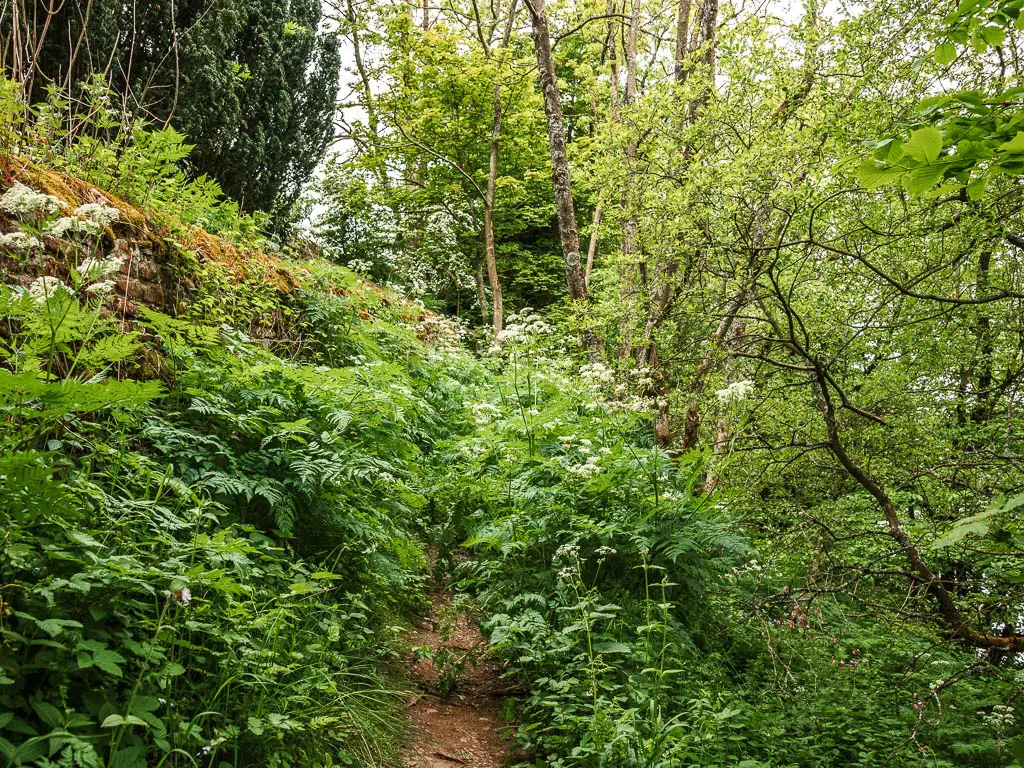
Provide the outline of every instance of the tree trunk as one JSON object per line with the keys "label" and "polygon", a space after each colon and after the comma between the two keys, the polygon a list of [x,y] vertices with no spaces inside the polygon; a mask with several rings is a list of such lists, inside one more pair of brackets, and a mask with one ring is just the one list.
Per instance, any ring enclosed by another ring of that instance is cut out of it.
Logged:
{"label": "tree trunk", "polygon": [[490,319],[484,279],[484,267],[483,263],[478,257],[475,271],[474,272],[476,293],[478,302],[481,312],[482,322],[486,325]]}
{"label": "tree trunk", "polygon": [[715,331],[708,341],[703,357],[698,365],[690,391],[683,436],[680,447],[682,451],[694,448],[698,443],[701,420],[699,400],[712,365],[715,351],[725,338],[733,324],[736,315],[747,301],[747,291],[744,287],[730,302]]}
{"label": "tree trunk", "polygon": [[684,84],[689,73],[686,64],[686,59],[689,53],[689,41],[688,34],[692,1],[688,0],[680,0],[677,11],[675,51],[674,60],[674,77],[678,84]]}
{"label": "tree trunk", "polygon": [[[570,300],[588,302],[589,298],[580,251],[580,240],[571,188],[571,177],[567,153],[565,124],[555,70],[548,23],[544,0],[528,0],[532,21],[532,34],[537,60],[546,116],[559,237],[564,259],[567,286]],[[594,342],[588,338],[587,344],[590,348]],[[593,336],[592,331],[587,336]]]}
{"label": "tree trunk", "polygon": [[[494,210],[496,195],[502,114],[501,85],[498,79],[501,71],[496,71],[493,84],[492,113],[492,126],[490,139],[488,176],[484,202],[484,236],[487,276],[491,287],[493,307],[493,344],[500,344],[500,335],[503,329],[503,295],[496,263],[494,224]],[[517,0],[512,0],[509,7],[508,17],[501,44],[498,62],[499,69],[504,59],[504,55],[509,45],[517,9]],[[483,52],[486,58],[490,59],[490,50],[481,30],[479,30]]]}
{"label": "tree trunk", "polygon": [[590,280],[599,240],[599,232],[602,216],[602,205],[600,199],[595,208],[590,236],[585,272],[585,281],[589,291]]}
{"label": "tree trunk", "polygon": [[499,144],[502,112],[500,84],[496,81],[493,85],[493,118],[490,145],[489,170],[486,191],[484,210],[484,238],[487,275],[491,288],[493,308],[492,314],[494,343],[499,343],[499,337],[503,328],[503,295],[496,264],[494,225],[494,209],[498,168]]}

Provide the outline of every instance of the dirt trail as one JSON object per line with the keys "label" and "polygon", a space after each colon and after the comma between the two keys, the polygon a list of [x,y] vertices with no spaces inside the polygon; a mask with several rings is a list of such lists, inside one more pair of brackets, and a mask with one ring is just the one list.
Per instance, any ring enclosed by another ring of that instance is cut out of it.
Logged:
{"label": "dirt trail", "polygon": [[[500,669],[496,663],[483,657],[485,642],[471,617],[452,609],[452,593],[441,591],[431,594],[433,606],[428,620],[410,632],[409,640],[414,650],[409,659],[410,677],[420,691],[409,703],[411,726],[407,744],[402,750],[402,768],[501,768],[507,764],[510,752],[503,736],[511,729],[500,717],[502,696],[508,687],[500,678]],[[446,699],[441,696],[454,678],[454,689]],[[417,648],[429,649],[432,659],[415,652]]]}

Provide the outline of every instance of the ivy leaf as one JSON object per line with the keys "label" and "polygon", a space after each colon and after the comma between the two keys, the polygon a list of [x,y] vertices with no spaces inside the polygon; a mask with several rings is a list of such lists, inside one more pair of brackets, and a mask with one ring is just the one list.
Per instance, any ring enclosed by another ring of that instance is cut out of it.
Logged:
{"label": "ivy leaf", "polygon": [[904,149],[907,155],[921,163],[931,163],[937,160],[942,148],[942,134],[936,127],[928,126],[912,132],[909,140],[904,145]]}

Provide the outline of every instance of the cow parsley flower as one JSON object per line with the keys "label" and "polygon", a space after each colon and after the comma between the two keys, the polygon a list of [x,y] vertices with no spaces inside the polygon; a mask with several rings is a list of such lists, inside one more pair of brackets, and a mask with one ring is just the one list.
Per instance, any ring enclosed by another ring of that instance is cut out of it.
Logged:
{"label": "cow parsley flower", "polygon": [[83,279],[87,281],[99,280],[116,273],[121,267],[123,260],[116,258],[109,258],[103,259],[90,257],[83,260],[76,269]]}
{"label": "cow parsley flower", "polygon": [[120,213],[118,209],[101,203],[87,203],[78,207],[75,211],[75,215],[81,218],[91,222],[100,229],[106,228],[116,221],[120,219]]}
{"label": "cow parsley flower", "polygon": [[88,285],[85,289],[88,293],[101,296],[112,294],[117,286],[113,281],[105,280]]}
{"label": "cow parsley flower", "polygon": [[749,394],[753,392],[754,386],[753,382],[749,380],[736,382],[723,389],[716,391],[716,395],[720,403],[725,404],[737,403],[746,399]]}
{"label": "cow parsley flower", "polygon": [[28,289],[28,293],[38,302],[43,303],[49,298],[61,292],[71,294],[69,287],[58,278],[50,276],[43,276],[38,278],[32,283]]}
{"label": "cow parsley flower", "polygon": [[0,234],[0,251],[6,251],[22,253],[41,247],[42,243],[38,238],[27,232],[21,231],[18,231],[7,234]]}
{"label": "cow parsley flower", "polygon": [[554,555],[555,559],[559,559],[569,557],[576,557],[579,553],[579,546],[574,544],[562,544],[557,549]]}
{"label": "cow parsley flower", "polygon": [[16,183],[0,197],[0,209],[13,216],[21,219],[40,220],[55,213],[63,207],[63,203],[56,197],[35,190],[19,182]]}
{"label": "cow parsley flower", "polygon": [[101,227],[95,222],[91,220],[81,219],[74,216],[64,216],[46,225],[44,230],[49,234],[59,238],[65,238],[70,235],[93,235],[97,234],[101,231]]}

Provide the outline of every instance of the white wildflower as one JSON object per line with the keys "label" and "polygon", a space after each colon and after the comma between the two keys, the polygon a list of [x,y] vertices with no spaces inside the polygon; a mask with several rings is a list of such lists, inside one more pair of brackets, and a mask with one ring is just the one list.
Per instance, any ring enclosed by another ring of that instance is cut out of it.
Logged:
{"label": "white wildflower", "polygon": [[743,380],[729,385],[724,389],[716,391],[716,395],[720,403],[727,404],[743,401],[754,390],[754,385],[752,381],[748,380]]}
{"label": "white wildflower", "polygon": [[36,220],[44,218],[57,212],[63,205],[58,198],[35,190],[21,183],[16,183],[0,197],[0,209],[18,218]]}
{"label": "white wildflower", "polygon": [[29,251],[42,245],[41,241],[35,236],[23,231],[17,231],[9,234],[0,234],[0,251],[21,252]]}
{"label": "white wildflower", "polygon": [[100,203],[87,203],[78,207],[75,211],[75,215],[83,219],[90,221],[101,229],[108,227],[114,222],[119,220],[120,216],[119,210],[113,207]]}
{"label": "white wildflower", "polygon": [[599,546],[595,551],[595,555],[601,557],[605,557],[617,554],[617,550],[612,547],[608,546]]}
{"label": "white wildflower", "polygon": [[102,259],[89,257],[83,260],[76,269],[84,280],[89,281],[98,280],[110,276],[120,270],[123,260],[116,258],[110,258]]}
{"label": "white wildflower", "polygon": [[107,280],[103,280],[105,281],[96,282],[86,287],[85,290],[91,294],[100,295],[108,295],[113,293],[117,285],[113,281]]}
{"label": "white wildflower", "polygon": [[100,232],[101,228],[98,224],[91,220],[82,219],[72,216],[64,216],[48,224],[44,229],[49,234],[63,239],[69,235],[94,235]]}
{"label": "white wildflower", "polygon": [[192,600],[192,593],[188,587],[183,587],[178,594],[179,599],[183,605],[189,605]]}
{"label": "white wildflower", "polygon": [[579,555],[579,546],[574,544],[561,544],[555,552],[554,558],[558,559],[566,557],[574,557]]}
{"label": "white wildflower", "polygon": [[28,293],[38,302],[43,303],[49,298],[61,292],[70,294],[72,290],[58,278],[50,276],[43,276],[38,278],[32,283],[28,289]]}
{"label": "white wildflower", "polygon": [[1002,731],[1009,727],[1013,726],[1015,722],[1014,712],[1012,707],[1005,705],[995,705],[989,713],[983,713],[981,716],[986,723],[999,731]]}

